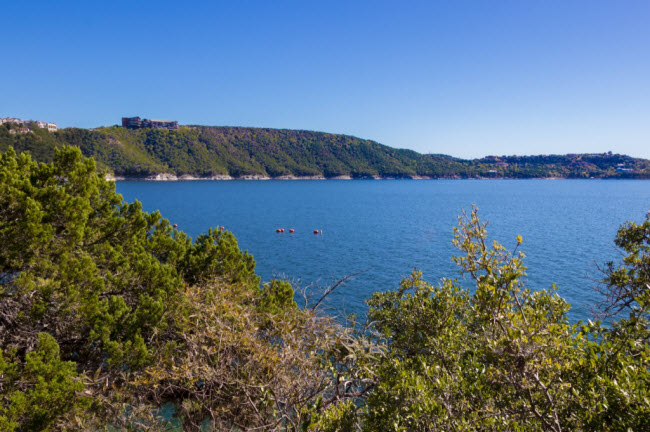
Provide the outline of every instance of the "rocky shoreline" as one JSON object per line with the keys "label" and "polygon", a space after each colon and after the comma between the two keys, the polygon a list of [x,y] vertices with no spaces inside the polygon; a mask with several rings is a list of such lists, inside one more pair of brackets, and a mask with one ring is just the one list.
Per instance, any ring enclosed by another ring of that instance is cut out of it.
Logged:
{"label": "rocky shoreline", "polygon": [[[300,176],[286,175],[275,177],[260,175],[247,175],[236,177],[228,175],[219,175],[204,177],[185,175],[178,176],[173,174],[164,173],[160,173],[155,175],[145,177],[123,176],[115,176],[111,174],[106,174],[105,179],[109,181],[122,181],[126,180],[147,181],[216,181],[239,180],[255,180],[257,181],[264,180],[352,180],[356,178],[348,175],[344,175],[332,177],[326,177],[321,175],[317,176]],[[423,176],[397,177],[392,177],[372,176],[358,179],[388,180],[403,179],[411,179],[415,180],[428,179],[433,179],[434,177]]]}
{"label": "rocky shoreline", "polygon": [[[556,177],[515,178],[513,177],[463,177],[459,176],[441,177],[422,176],[392,177],[373,176],[357,178],[347,175],[333,177],[317,176],[300,176],[286,175],[275,177],[260,175],[248,175],[236,177],[228,175],[216,175],[208,177],[202,177],[187,175],[178,176],[173,174],[164,173],[160,173],[155,175],[145,177],[123,176],[115,176],[111,174],[106,174],[105,179],[109,181],[235,181],[239,180],[250,181],[283,180],[287,181],[300,180],[407,180],[459,180],[463,179],[470,180],[524,180],[528,179],[547,180],[573,179],[574,178]],[[615,179],[617,178],[599,177],[589,179]]]}

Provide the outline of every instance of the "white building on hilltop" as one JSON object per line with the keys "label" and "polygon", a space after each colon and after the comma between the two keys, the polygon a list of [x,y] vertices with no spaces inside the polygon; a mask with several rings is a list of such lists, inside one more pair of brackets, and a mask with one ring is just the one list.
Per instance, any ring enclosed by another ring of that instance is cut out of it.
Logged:
{"label": "white building on hilltop", "polygon": [[[28,125],[33,121],[29,120],[23,120],[16,118],[12,118],[6,117],[8,118],[0,118],[0,125],[7,123],[11,123],[26,126]],[[56,123],[49,123],[38,120],[34,122],[37,127],[47,129],[50,133],[58,130]]]}

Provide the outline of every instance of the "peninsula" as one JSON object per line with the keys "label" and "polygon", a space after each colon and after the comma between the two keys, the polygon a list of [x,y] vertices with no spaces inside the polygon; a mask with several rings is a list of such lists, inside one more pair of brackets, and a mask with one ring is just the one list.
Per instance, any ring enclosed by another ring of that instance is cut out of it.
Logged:
{"label": "peninsula", "polygon": [[110,178],[162,180],[205,179],[219,180],[236,179],[370,179],[397,178],[650,178],[650,161],[613,153],[521,156],[491,156],[469,160],[438,154],[421,154],[412,150],[392,148],[373,141],[346,135],[310,131],[244,127],[178,126],[177,122],[134,118],[124,118],[122,127],[114,126],[91,129],[67,128],[56,130],[38,127],[35,123],[16,124],[8,122],[0,125],[0,153],[12,147],[18,152],[29,151],[39,161],[52,162],[56,148],[71,145],[79,147],[85,156],[94,158],[100,168],[105,170]]}

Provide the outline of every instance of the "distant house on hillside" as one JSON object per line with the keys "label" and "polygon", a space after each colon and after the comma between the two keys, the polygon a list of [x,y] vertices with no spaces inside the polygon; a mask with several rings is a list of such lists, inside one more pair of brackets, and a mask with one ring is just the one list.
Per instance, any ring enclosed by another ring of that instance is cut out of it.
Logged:
{"label": "distant house on hillside", "polygon": [[157,129],[178,130],[179,126],[177,121],[162,120],[156,119],[142,119],[139,117],[122,117],[122,127],[130,129],[147,128]]}
{"label": "distant house on hillside", "polygon": [[[33,121],[31,120],[24,120],[16,118],[4,118],[0,120],[0,124],[11,123],[20,125],[27,126]],[[50,132],[57,131],[57,123],[49,123],[37,120],[33,122],[37,127],[46,129]],[[22,133],[24,132],[19,132]]]}
{"label": "distant house on hillside", "polygon": [[42,128],[46,129],[50,132],[58,131],[57,130],[57,124],[55,123],[49,123],[41,121],[35,121],[36,125],[40,128]]}
{"label": "distant house on hillside", "polygon": [[126,117],[122,117],[122,127],[125,128],[133,129],[142,127],[142,119],[139,117],[134,117],[130,118]]}

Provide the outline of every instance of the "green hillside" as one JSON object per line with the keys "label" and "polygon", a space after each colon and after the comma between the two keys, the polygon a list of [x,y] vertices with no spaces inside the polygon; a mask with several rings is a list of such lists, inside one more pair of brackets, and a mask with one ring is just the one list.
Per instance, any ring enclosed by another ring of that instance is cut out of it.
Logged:
{"label": "green hillside", "polygon": [[506,177],[515,178],[650,178],[650,161],[617,154],[604,154],[488,157],[474,160],[463,160],[444,155],[420,154],[412,150],[396,149],[372,141],[345,135],[309,131],[259,128],[191,126],[175,131],[148,129],[127,130],[119,127],[107,127],[95,129],[68,128],[53,133],[31,126],[31,132],[20,133],[15,125],[0,125],[0,151],[4,152],[10,145],[19,152],[30,151],[37,160],[48,162],[53,160],[55,148],[68,144],[80,147],[84,155],[94,157],[100,167],[117,176],[132,177],[147,177],[159,174],[202,177],[225,176],[240,177],[245,176],[292,177],[321,176],[328,178],[347,176],[355,178],[388,177],[404,178],[415,177],[450,178]]}

